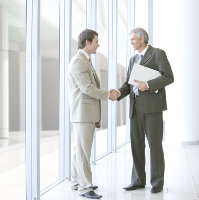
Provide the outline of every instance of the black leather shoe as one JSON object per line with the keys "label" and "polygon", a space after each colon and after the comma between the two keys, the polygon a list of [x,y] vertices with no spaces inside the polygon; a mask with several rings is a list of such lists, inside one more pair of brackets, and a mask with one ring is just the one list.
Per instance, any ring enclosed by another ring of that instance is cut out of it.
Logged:
{"label": "black leather shoe", "polygon": [[[78,184],[74,186],[71,186],[71,189],[74,190],[78,190]],[[98,186],[92,186],[93,191],[94,190],[98,188]]]}
{"label": "black leather shoe", "polygon": [[142,188],[145,188],[145,186],[138,186],[134,185],[130,185],[126,187],[123,187],[123,189],[128,190],[134,190]]}
{"label": "black leather shoe", "polygon": [[98,188],[98,186],[92,186],[93,191],[94,190]]}
{"label": "black leather shoe", "polygon": [[102,195],[99,195],[94,192],[95,191],[90,191],[88,192],[87,192],[83,194],[79,195],[80,196],[81,196],[92,199],[98,199],[102,197]]}
{"label": "black leather shoe", "polygon": [[161,186],[154,186],[156,187],[152,187],[151,192],[152,193],[158,193],[162,191],[163,189],[163,187]]}

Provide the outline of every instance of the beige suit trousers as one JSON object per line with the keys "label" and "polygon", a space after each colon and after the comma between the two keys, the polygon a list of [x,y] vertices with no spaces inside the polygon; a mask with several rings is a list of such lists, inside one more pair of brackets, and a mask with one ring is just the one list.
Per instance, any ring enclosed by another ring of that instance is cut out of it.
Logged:
{"label": "beige suit trousers", "polygon": [[92,146],[95,127],[95,123],[91,122],[92,123],[73,123],[73,127],[75,140],[75,146],[73,151],[73,155],[71,172],[72,178],[71,187],[78,185],[78,189],[80,194],[90,191],[92,191],[92,185],[93,187],[92,180],[92,174],[90,164],[91,150]]}

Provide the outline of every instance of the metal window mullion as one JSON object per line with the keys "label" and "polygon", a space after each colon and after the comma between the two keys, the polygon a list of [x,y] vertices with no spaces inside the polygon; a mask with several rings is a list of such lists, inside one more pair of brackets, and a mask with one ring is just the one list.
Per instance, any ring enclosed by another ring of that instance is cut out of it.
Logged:
{"label": "metal window mullion", "polygon": [[153,45],[153,0],[148,0],[148,32],[150,45],[154,46]]}
{"label": "metal window mullion", "polygon": [[67,19],[65,22],[65,43],[64,41],[65,47],[65,71],[65,94],[64,92],[65,98],[65,136],[66,134],[65,141],[65,153],[66,151],[65,158],[66,168],[65,175],[65,179],[67,180],[71,180],[71,127],[70,118],[69,99],[68,80],[68,68],[71,58],[71,44],[72,36],[71,38],[72,26],[72,0],[65,0],[65,19]]}
{"label": "metal window mullion", "polygon": [[[87,0],[86,9],[86,27],[89,29],[95,30],[96,32],[97,26],[97,0]],[[93,145],[92,143],[91,158],[90,163],[92,164],[96,164],[96,131],[94,132]],[[92,63],[95,68],[96,68],[96,55],[92,54],[91,55]]]}
{"label": "metal window mullion", "polygon": [[[108,88],[111,89],[112,78],[111,74],[112,58],[112,26],[112,0],[109,0],[108,3]],[[112,117],[111,112],[112,108],[111,105],[111,101],[108,101],[108,153],[112,152]]]}
{"label": "metal window mullion", "polygon": [[86,12],[86,27],[88,28],[96,31],[97,25],[97,0],[87,0],[87,2],[86,7],[87,5]]}
{"label": "metal window mullion", "polygon": [[31,105],[31,96],[32,98],[31,91],[31,75],[32,62],[31,64],[32,58],[31,60],[32,54],[32,42],[31,44],[32,36],[32,2],[28,1],[26,7],[27,7],[26,20],[26,200],[28,200],[32,199],[32,133],[31,126],[32,128],[31,115],[32,108]]}
{"label": "metal window mullion", "polygon": [[[112,83],[112,88],[117,89],[117,34],[118,12],[117,13],[118,7],[118,0],[113,0],[113,36],[113,61],[112,72],[113,76]],[[117,144],[117,101],[113,102],[112,103],[112,138],[112,152],[116,152]]]}
{"label": "metal window mullion", "polygon": [[26,56],[26,177],[27,195],[27,200],[37,199],[38,200],[40,199],[40,36],[39,38],[40,32],[40,0],[34,1],[29,0],[27,3],[27,23]]}
{"label": "metal window mullion", "polygon": [[[109,0],[108,10],[109,14],[108,19],[109,22],[108,27],[108,38],[109,44],[108,48],[109,48],[108,52],[108,56],[109,64],[108,63],[109,69],[109,73],[108,78],[109,76],[108,85],[108,89],[113,89],[111,88],[117,89],[117,17],[118,19],[117,14],[118,6],[117,0]],[[117,131],[117,101],[113,102],[109,101],[108,104],[108,120],[109,118],[108,125],[108,152],[116,152]]]}
{"label": "metal window mullion", "polygon": [[59,33],[60,38],[59,39],[60,53],[59,51],[60,59],[60,71],[59,78],[60,76],[59,91],[60,89],[59,96],[59,140],[59,174],[60,180],[65,180],[65,136],[65,123],[64,112],[65,114],[64,105],[64,86],[65,67],[64,69],[65,63],[64,65],[65,61],[64,52],[65,52],[64,43],[65,37],[64,33],[65,21],[65,2],[64,0],[60,0],[59,11],[60,9],[59,22],[60,26]]}
{"label": "metal window mullion", "polygon": [[[135,27],[135,0],[127,0],[127,45],[126,62],[126,71],[128,71],[129,61],[131,57],[136,53],[134,52],[136,51],[132,50],[132,46],[130,42],[130,34],[131,30]],[[130,142],[130,121],[129,117],[130,99],[128,98],[126,98],[126,143]]]}
{"label": "metal window mullion", "polygon": [[63,180],[70,180],[71,178],[71,126],[70,119],[69,102],[68,79],[68,67],[71,57],[71,37],[72,25],[71,27],[72,19],[72,0],[60,0],[60,103],[59,112],[60,120],[59,118],[60,124],[59,123],[60,137],[60,179]]}

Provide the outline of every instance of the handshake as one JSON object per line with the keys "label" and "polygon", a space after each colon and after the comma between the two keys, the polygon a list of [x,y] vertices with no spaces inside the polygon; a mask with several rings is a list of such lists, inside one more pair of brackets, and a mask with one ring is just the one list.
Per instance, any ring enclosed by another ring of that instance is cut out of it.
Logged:
{"label": "handshake", "polygon": [[109,96],[109,100],[114,101],[120,96],[120,92],[114,89],[110,89],[112,90],[109,90],[110,94]]}

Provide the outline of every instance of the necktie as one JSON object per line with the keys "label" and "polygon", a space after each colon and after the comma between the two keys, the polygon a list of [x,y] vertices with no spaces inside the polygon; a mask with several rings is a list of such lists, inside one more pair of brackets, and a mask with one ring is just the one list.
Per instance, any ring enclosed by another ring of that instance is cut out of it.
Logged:
{"label": "necktie", "polygon": [[[136,86],[133,86],[133,90],[135,95],[139,95],[138,87],[137,89]],[[143,56],[144,55],[140,54],[140,57],[138,63],[139,65],[141,61],[143,57]]]}
{"label": "necktie", "polygon": [[98,82],[97,79],[95,70],[92,64],[92,60],[93,59],[89,58],[90,66],[92,67],[90,67],[94,77],[96,81],[97,82]]}

